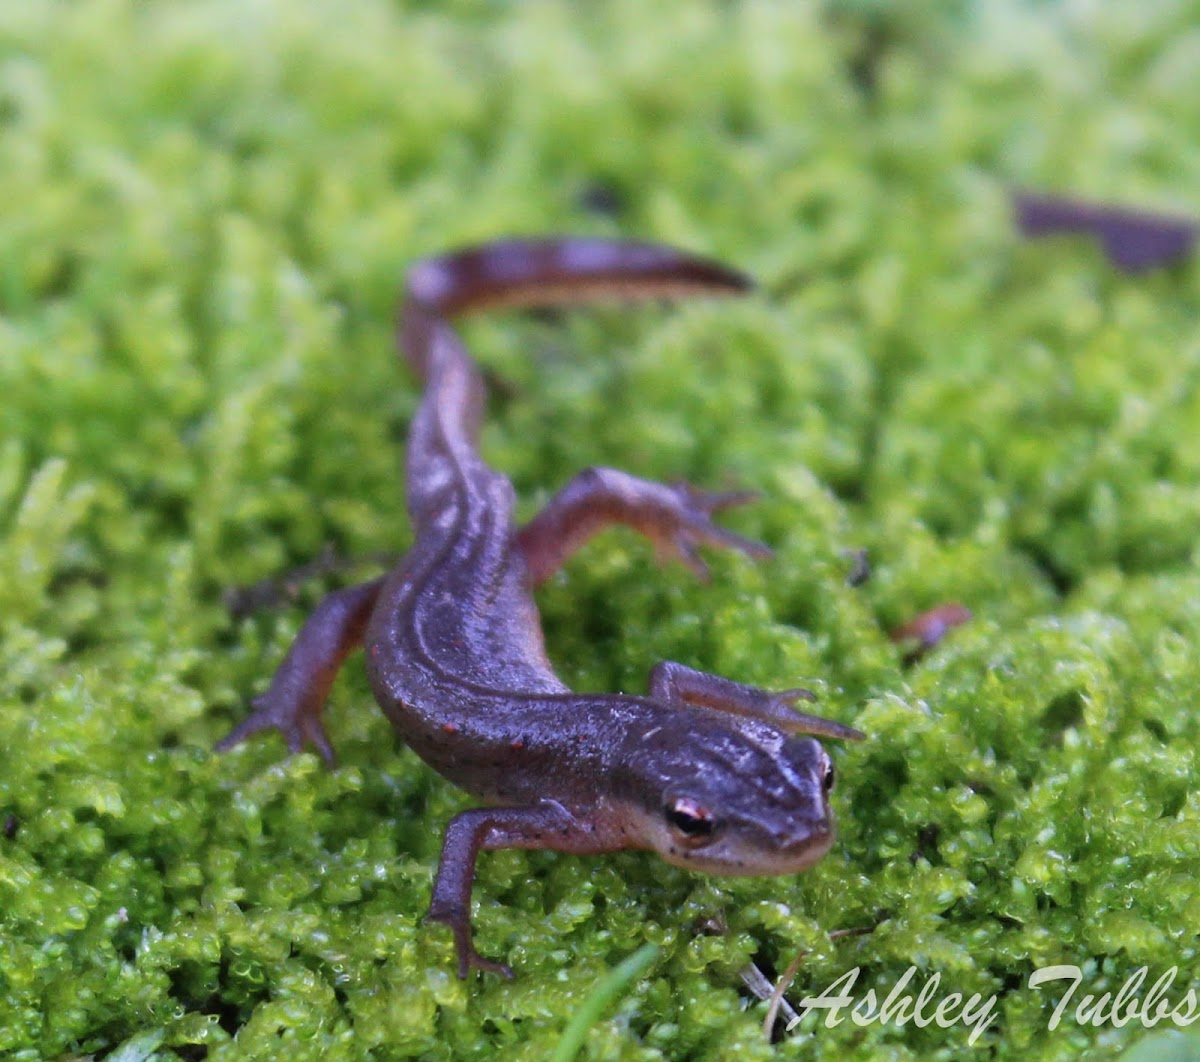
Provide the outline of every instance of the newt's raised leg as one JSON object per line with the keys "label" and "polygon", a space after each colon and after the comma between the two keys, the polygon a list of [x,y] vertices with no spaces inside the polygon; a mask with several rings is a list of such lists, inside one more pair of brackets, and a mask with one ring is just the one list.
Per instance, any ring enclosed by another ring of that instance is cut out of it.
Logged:
{"label": "newt's raised leg", "polygon": [[693,706],[731,713],[768,722],[791,733],[802,733],[843,740],[857,740],[865,737],[861,732],[831,720],[795,711],[792,706],[798,700],[815,701],[815,695],[804,689],[792,689],[774,692],[736,682],[726,678],[697,670],[672,661],[663,661],[650,670],[649,691],[653,698],[678,706]]}
{"label": "newt's raised leg", "polygon": [[593,825],[580,822],[558,803],[549,801],[532,806],[469,809],[456,815],[447,826],[427,920],[442,922],[452,928],[457,952],[459,977],[465,979],[472,968],[512,978],[512,970],[507,965],[481,956],[473,947],[470,917],[470,900],[477,856],[480,851],[509,848],[546,849],[583,854],[596,854],[621,848],[621,840],[608,838]]}
{"label": "newt's raised leg", "polygon": [[697,551],[699,545],[732,548],[754,557],[767,559],[772,553],[767,546],[717,526],[712,521],[713,513],[754,500],[758,496],[751,491],[705,492],[684,484],[667,485],[644,480],[614,469],[593,466],[576,475],[531,522],[518,531],[517,542],[525,556],[532,581],[536,586],[554,574],[572,553],[599,532],[614,524],[628,525],[650,538],[660,556],[678,558],[702,578],[707,577],[707,568]]}
{"label": "newt's raised leg", "polygon": [[334,752],[320,720],[332,684],[346,657],[361,644],[366,626],[385,578],[379,577],[366,583],[332,592],[323,599],[305,623],[276,672],[267,691],[253,700],[254,712],[215,746],[219,750],[228,749],[256,732],[274,728],[282,733],[291,752],[299,752],[305,744],[313,745],[329,765],[335,761]]}

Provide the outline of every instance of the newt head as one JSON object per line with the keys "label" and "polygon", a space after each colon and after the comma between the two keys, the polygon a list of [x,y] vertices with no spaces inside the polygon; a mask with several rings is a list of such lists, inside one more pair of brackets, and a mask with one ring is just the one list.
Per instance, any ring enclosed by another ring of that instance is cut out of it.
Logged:
{"label": "newt head", "polygon": [[656,851],[664,860],[681,867],[713,874],[747,876],[798,873],[813,865],[828,852],[836,835],[829,800],[835,781],[834,763],[822,745],[811,737],[791,736],[768,724],[745,720],[705,719],[702,712],[688,713],[686,731],[678,724],[647,729],[630,753],[617,781],[625,812],[623,826],[635,845]]}

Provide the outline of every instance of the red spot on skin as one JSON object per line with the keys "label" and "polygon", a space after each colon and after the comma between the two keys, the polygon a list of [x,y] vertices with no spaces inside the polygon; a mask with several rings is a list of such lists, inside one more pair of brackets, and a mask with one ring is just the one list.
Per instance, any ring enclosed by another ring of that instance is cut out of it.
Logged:
{"label": "red spot on skin", "polygon": [[521,738],[517,738],[512,741],[510,747],[514,750],[519,750],[525,748],[525,741]]}
{"label": "red spot on skin", "polygon": [[441,728],[444,733],[449,734],[456,734],[459,730],[459,726],[451,722],[447,722],[442,724]]}

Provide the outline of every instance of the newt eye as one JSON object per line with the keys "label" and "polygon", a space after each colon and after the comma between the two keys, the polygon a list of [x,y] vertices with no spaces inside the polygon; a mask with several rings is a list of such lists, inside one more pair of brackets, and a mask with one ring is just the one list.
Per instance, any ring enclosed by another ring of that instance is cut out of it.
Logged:
{"label": "newt eye", "polygon": [[830,758],[826,757],[822,782],[822,786],[825,793],[829,794],[833,790],[836,779],[836,774],[833,762]]}
{"label": "newt eye", "polygon": [[682,796],[672,800],[666,805],[665,814],[673,835],[680,844],[689,847],[698,847],[708,842],[713,836],[716,824],[712,812],[691,797]]}

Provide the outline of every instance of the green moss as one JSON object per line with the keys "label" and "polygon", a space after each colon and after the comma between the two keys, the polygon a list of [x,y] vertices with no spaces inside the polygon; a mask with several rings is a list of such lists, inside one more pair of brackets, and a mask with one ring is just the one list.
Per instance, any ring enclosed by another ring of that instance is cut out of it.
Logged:
{"label": "green moss", "polygon": [[[752,958],[779,971],[806,950],[793,1001],[860,967],[857,991],[886,993],[911,965],[956,992],[999,996],[982,1050],[1001,1058],[1196,1051],[1194,1036],[1050,1018],[1060,993],[1026,985],[1038,966],[1078,964],[1093,995],[1178,966],[1174,999],[1198,979],[1200,828],[1195,692],[1200,686],[1198,266],[1124,278],[1083,238],[1020,244],[1012,235],[1005,184],[1031,185],[1197,213],[1194,4],[1026,9],[987,0],[895,10],[875,3],[613,3],[585,14],[569,5],[451,3],[29,0],[0,5],[0,960],[0,1055],[22,1059],[92,1054],[115,1058],[547,1058],[609,971],[649,942],[658,956],[586,1030],[585,1054],[609,1059],[805,1057],[818,1048],[894,1059],[963,1054],[969,1029],[805,1021],[770,1048],[736,974]],[[452,244],[509,233],[570,230],[656,238],[720,255],[762,279],[763,294],[743,301],[471,322],[470,349],[511,386],[494,399],[483,443],[532,511],[577,468],[600,461],[657,478],[754,485],[766,496],[728,521],[776,547],[768,565],[720,555],[703,587],[619,531],[590,546],[541,597],[551,655],[580,689],[640,689],[653,662],[668,657],[767,686],[811,685],[828,713],[867,730],[871,740],[838,751],[840,842],[801,878],[714,881],[629,853],[601,859],[503,851],[483,858],[476,890],[478,946],[514,963],[516,981],[458,982],[445,930],[421,925],[444,822],[467,801],[395,744],[354,663],[337,686],[330,720],[343,765],[332,772],[266,738],[223,758],[208,751],[261,687],[327,582],[305,587],[295,607],[233,620],[222,593],[313,559],[328,542],[352,557],[403,549],[409,540],[397,470],[416,389],[389,351],[392,304],[406,263]],[[947,599],[965,602],[976,619],[907,670],[885,632]],[[854,548],[870,550],[873,578],[855,590],[846,580]],[[874,933],[830,942],[826,930],[869,926]]]}

